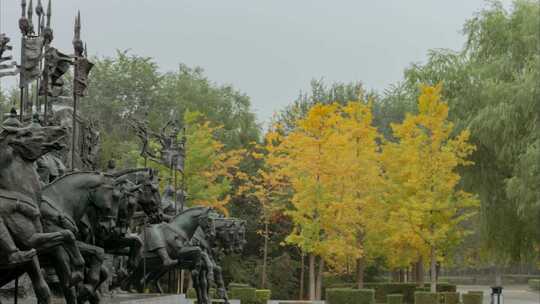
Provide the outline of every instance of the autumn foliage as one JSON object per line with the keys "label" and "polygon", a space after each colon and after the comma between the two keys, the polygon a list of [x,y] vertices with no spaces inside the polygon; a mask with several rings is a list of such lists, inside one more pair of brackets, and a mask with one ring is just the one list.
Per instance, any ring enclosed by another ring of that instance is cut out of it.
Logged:
{"label": "autumn foliage", "polygon": [[440,100],[441,85],[433,87],[424,86],[418,101],[418,114],[407,114],[402,123],[392,125],[394,141],[385,140],[373,125],[370,103],[362,100],[343,104],[315,104],[304,117],[296,121],[294,129],[287,132],[276,125],[267,133],[263,152],[257,155],[266,162],[257,178],[255,193],[265,205],[280,210],[293,221],[293,229],[285,241],[298,247],[305,253],[319,258],[334,271],[341,271],[349,261],[364,257],[384,256],[391,266],[398,267],[417,261],[420,256],[434,262],[440,259],[465,236],[466,231],[461,224],[473,214],[478,202],[473,195],[459,190],[460,176],[457,169],[472,163],[466,159],[474,150],[474,146],[468,143],[469,131],[453,134],[453,125],[448,120],[448,105]]}

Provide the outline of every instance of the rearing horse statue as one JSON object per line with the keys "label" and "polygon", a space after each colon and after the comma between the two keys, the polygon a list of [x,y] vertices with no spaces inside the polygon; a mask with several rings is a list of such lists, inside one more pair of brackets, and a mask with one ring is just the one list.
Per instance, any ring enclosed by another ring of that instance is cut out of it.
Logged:
{"label": "rearing horse statue", "polygon": [[[49,232],[61,231],[63,229],[68,229],[79,236],[77,225],[89,213],[96,214],[96,220],[105,219],[106,223],[97,227],[114,227],[114,222],[109,223],[110,219],[115,219],[117,215],[117,205],[120,195],[115,187],[116,181],[113,177],[97,172],[71,172],[57,179],[43,188],[41,210],[45,230]],[[77,245],[81,251],[87,263],[87,269],[83,284],[79,288],[79,296],[81,300],[88,298],[94,303],[100,302],[96,289],[101,281],[102,265],[104,258],[104,252],[102,248],[84,242],[78,241]],[[60,246],[48,260],[54,260],[54,267],[59,278],[67,304],[77,304],[77,295],[66,276],[70,269],[69,260],[65,258],[68,254]]]}
{"label": "rearing horse statue", "polygon": [[[59,246],[64,247],[68,254],[74,269],[70,278],[72,285],[83,279],[82,270],[84,263],[84,259],[76,246],[74,234],[67,229],[52,233],[44,233],[40,217],[39,204],[40,200],[39,195],[41,186],[39,178],[33,164],[37,159],[48,152],[62,148],[60,141],[65,135],[65,129],[57,127],[29,128],[5,127],[0,127],[0,203],[3,223],[9,228],[14,243],[23,250],[36,249],[39,255],[50,251]],[[48,303],[50,299],[50,294],[41,274],[37,273],[31,278],[40,303]]]}

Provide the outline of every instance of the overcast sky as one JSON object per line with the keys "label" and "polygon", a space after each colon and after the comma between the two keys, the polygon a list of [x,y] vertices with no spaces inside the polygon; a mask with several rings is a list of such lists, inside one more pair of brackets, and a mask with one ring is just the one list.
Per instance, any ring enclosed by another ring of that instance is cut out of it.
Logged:
{"label": "overcast sky", "polygon": [[[209,79],[219,84],[231,84],[251,97],[253,108],[261,122],[266,121],[272,113],[294,100],[300,90],[308,90],[310,79],[323,78],[329,82],[362,81],[368,89],[381,90],[401,79],[403,70],[411,63],[424,61],[428,50],[434,48],[460,49],[465,41],[460,31],[465,21],[487,4],[482,0],[228,0],[53,0],[53,26],[56,46],[68,52],[72,50],[73,20],[78,8],[82,12],[83,40],[87,42],[90,55],[107,56],[114,55],[116,49],[129,49],[135,54],[153,57],[163,71],[175,70],[179,63],[203,67]],[[20,14],[19,0],[1,0],[1,30],[11,37],[17,55],[20,36],[17,23]],[[12,84],[13,80],[3,79],[3,86]]]}

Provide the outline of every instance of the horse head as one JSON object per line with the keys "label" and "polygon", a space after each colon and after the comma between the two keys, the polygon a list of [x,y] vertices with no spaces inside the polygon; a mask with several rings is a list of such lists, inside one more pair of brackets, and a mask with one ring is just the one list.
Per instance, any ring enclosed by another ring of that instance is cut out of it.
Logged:
{"label": "horse head", "polygon": [[161,201],[161,197],[159,191],[159,186],[153,170],[148,168],[140,168],[138,169],[129,169],[113,174],[116,178],[116,183],[120,184],[128,182],[132,185],[127,190],[132,195],[132,199],[134,199],[147,215],[154,215],[160,211]]}
{"label": "horse head", "polygon": [[200,228],[201,228],[208,239],[212,239],[215,238],[216,234],[216,229],[214,217],[210,211],[213,209],[209,208],[208,209],[208,210],[199,217],[198,223]]}
{"label": "horse head", "polygon": [[104,175],[101,175],[94,185],[89,185],[92,190],[91,194],[89,198],[95,214],[95,219],[97,226],[97,232],[100,237],[105,237],[107,234],[112,232],[116,226],[116,222],[118,217],[120,203],[123,193],[116,187],[114,179]]}

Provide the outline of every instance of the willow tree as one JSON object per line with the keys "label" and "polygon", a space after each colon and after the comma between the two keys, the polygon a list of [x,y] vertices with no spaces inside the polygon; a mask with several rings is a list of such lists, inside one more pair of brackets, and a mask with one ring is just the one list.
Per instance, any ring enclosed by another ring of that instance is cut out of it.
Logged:
{"label": "willow tree", "polygon": [[428,63],[421,65],[414,65],[406,71],[406,83],[411,91],[415,91],[419,83],[444,83],[443,96],[450,106],[449,119],[456,123],[456,130],[470,129],[471,141],[477,148],[470,159],[476,164],[465,169],[463,183],[465,188],[478,194],[481,200],[480,229],[484,247],[480,259],[501,266],[508,262],[529,260],[539,256],[540,231],[540,172],[538,165],[540,161],[540,31],[540,5],[537,1],[519,0],[514,2],[511,10],[505,10],[500,2],[495,2],[466,23],[463,30],[467,43],[461,51],[438,50],[430,52]]}

